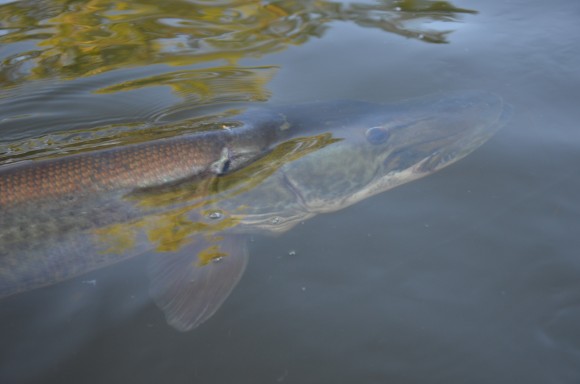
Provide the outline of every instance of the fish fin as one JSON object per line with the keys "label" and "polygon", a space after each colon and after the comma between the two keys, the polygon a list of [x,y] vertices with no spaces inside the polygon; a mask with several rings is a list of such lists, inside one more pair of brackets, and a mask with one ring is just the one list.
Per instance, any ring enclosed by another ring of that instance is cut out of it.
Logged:
{"label": "fish fin", "polygon": [[241,277],[247,264],[248,258],[247,248],[244,240],[238,237],[217,238],[212,241],[198,236],[195,243],[175,253],[157,253],[151,256],[150,267],[150,295],[159,308],[164,312],[167,322],[176,329],[180,331],[188,331],[195,328],[211,317],[219,308],[229,295]]}

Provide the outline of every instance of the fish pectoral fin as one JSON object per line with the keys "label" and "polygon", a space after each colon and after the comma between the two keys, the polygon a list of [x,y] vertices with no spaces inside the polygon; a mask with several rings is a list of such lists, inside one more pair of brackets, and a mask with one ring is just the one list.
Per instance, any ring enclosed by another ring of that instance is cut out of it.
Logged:
{"label": "fish pectoral fin", "polygon": [[231,237],[209,240],[200,236],[195,243],[182,249],[175,253],[157,253],[153,255],[150,264],[150,294],[157,305],[165,314],[167,322],[176,329],[180,331],[188,331],[195,328],[211,317],[219,308],[229,295],[241,277],[247,264],[248,258],[247,248],[244,240],[238,237]]}

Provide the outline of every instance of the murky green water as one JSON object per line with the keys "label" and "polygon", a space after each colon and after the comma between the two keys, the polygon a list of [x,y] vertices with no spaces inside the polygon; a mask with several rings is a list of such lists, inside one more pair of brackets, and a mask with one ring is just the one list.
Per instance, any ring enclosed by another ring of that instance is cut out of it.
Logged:
{"label": "murky green water", "polygon": [[192,332],[180,333],[168,326],[162,313],[149,298],[148,257],[140,257],[49,287],[2,299],[0,303],[0,383],[222,383],[237,382],[341,383],[426,382],[457,383],[574,383],[580,381],[580,282],[579,191],[580,133],[578,126],[580,49],[576,41],[580,8],[574,1],[527,1],[499,2],[285,2],[224,1],[212,2],[3,1],[0,7],[0,164],[46,158],[174,136],[192,128],[187,122],[233,106],[264,102],[282,104],[337,99],[388,102],[469,88],[495,92],[514,108],[509,124],[472,155],[438,173],[365,200],[342,211],[315,217],[277,237],[253,236],[249,245],[250,262],[243,278],[219,312]]}

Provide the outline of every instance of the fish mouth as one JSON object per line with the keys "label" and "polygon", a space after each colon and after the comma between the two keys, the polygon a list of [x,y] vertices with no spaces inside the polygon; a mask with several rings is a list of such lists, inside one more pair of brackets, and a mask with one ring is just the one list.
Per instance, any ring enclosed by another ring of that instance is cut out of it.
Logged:
{"label": "fish mouth", "polygon": [[448,126],[441,129],[448,134],[447,138],[441,140],[440,146],[441,150],[434,152],[431,161],[435,159],[444,165],[462,158],[476,149],[488,140],[509,121],[513,111],[512,107],[505,103],[501,97],[494,93],[486,91],[468,91],[458,93],[442,101],[439,113],[447,115],[441,118],[442,124]]}
{"label": "fish mouth", "polygon": [[504,102],[501,97],[493,93],[485,91],[461,91],[443,97],[429,96],[423,99],[420,114],[414,116],[415,121],[404,125],[399,134],[398,144],[383,161],[383,174],[392,174],[402,172],[418,175],[432,173],[468,155],[488,140],[507,123],[512,113],[512,108]]}
{"label": "fish mouth", "polygon": [[443,127],[443,131],[448,133],[451,137],[457,135],[466,137],[467,136],[482,134],[486,136],[495,133],[502,123],[508,121],[510,114],[509,109],[502,98],[498,95],[488,91],[472,90],[470,91],[458,91],[445,96],[437,102],[432,104],[431,108],[427,108],[427,112],[439,118],[447,127]]}

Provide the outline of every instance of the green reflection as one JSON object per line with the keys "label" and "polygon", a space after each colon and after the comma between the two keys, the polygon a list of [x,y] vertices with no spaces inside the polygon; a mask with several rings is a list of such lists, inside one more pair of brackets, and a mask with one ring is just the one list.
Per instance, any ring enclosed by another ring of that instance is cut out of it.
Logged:
{"label": "green reflection", "polygon": [[[0,43],[10,48],[5,51],[11,53],[1,59],[0,85],[16,84],[28,80],[55,77],[73,79],[119,69],[159,64],[182,66],[219,61],[226,68],[236,67],[242,58],[257,57],[285,49],[290,45],[303,44],[313,37],[321,37],[332,21],[344,21],[432,43],[446,43],[448,31],[434,31],[418,21],[436,20],[446,22],[458,21],[459,15],[476,11],[456,7],[445,1],[382,1],[374,3],[344,3],[328,1],[223,1],[213,2],[191,1],[155,1],[149,0],[127,1],[95,0],[83,1],[46,0],[42,1],[19,1],[0,6]],[[137,81],[143,85],[175,85],[175,77],[183,75],[181,71]],[[197,89],[203,86],[201,81],[189,79],[179,92],[190,87]]]}
{"label": "green reflection", "polygon": [[219,101],[220,97],[227,100],[227,95],[249,91],[259,100],[266,100],[269,95],[263,88],[272,77],[275,69],[270,67],[252,68],[237,68],[233,66],[228,66],[201,70],[192,70],[176,71],[131,81],[122,82],[113,86],[101,88],[98,93],[106,93],[132,90],[145,87],[163,85],[170,86],[175,93],[186,98],[192,95],[199,95],[199,99]]}

